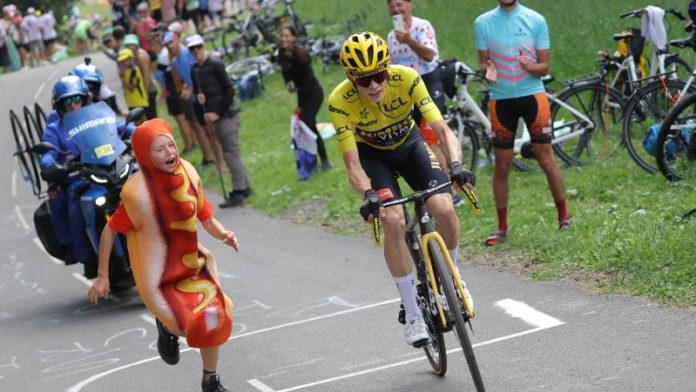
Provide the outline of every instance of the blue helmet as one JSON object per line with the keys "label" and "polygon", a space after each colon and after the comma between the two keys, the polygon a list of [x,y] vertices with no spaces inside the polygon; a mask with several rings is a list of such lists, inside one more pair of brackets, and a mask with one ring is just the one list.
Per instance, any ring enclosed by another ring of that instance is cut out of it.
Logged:
{"label": "blue helmet", "polygon": [[69,75],[63,77],[56,82],[53,88],[52,101],[53,108],[62,116],[64,112],[62,106],[58,104],[62,99],[78,95],[83,96],[83,100],[87,101],[90,95],[87,83],[81,78],[75,75]]}
{"label": "blue helmet", "polygon": [[83,64],[76,65],[67,75],[75,75],[80,77],[88,83],[103,84],[103,77],[102,73],[98,70],[96,66],[92,64]]}

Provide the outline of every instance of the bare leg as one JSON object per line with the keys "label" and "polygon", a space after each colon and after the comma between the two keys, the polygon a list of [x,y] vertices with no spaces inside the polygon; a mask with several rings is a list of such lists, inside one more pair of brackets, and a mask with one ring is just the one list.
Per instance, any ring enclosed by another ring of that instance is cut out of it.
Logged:
{"label": "bare leg", "polygon": [[210,142],[207,136],[205,131],[197,121],[188,121],[191,127],[201,149],[204,161],[210,161],[214,159],[213,154],[211,148]]}
{"label": "bare leg", "polygon": [[405,235],[405,224],[402,207],[400,206],[386,208],[386,216],[383,220],[384,234],[384,254],[388,269],[393,277],[400,277],[409,274],[413,268],[409,251],[404,239]]}
{"label": "bare leg", "polygon": [[184,114],[178,114],[175,118],[179,126],[184,142],[184,147],[187,151],[193,148],[197,145],[196,144],[194,136],[188,122],[185,118]]}
{"label": "bare leg", "polygon": [[509,184],[508,180],[510,171],[512,166],[513,154],[513,149],[504,149],[494,148],[495,163],[493,183],[493,189],[496,206],[498,208],[505,208],[508,206]]}
{"label": "bare leg", "polygon": [[454,210],[451,194],[436,194],[429,198],[426,203],[428,209],[436,219],[436,229],[443,238],[448,249],[453,249],[457,247],[459,243],[460,230],[460,226],[458,217]]}
{"label": "bare leg", "polygon": [[553,156],[552,148],[550,144],[535,144],[532,145],[534,154],[541,168],[545,174],[554,200],[560,200],[565,198],[564,177]]}
{"label": "bare leg", "polygon": [[216,372],[218,366],[220,346],[214,346],[216,347],[200,348],[200,354],[202,359],[203,365],[203,369],[207,372]]}

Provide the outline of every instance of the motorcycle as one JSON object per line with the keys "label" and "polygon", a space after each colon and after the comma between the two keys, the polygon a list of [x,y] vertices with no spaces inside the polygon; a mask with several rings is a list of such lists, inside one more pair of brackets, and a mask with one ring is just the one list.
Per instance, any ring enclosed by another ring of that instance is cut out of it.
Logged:
{"label": "motorcycle", "polygon": [[[95,258],[98,254],[101,233],[108,220],[120,203],[120,192],[126,181],[139,167],[129,147],[118,134],[115,113],[102,101],[65,114],[62,121],[71,138],[80,149],[78,157],[66,152],[68,159],[64,165],[65,173],[71,178],[77,178],[81,180],[71,187],[71,192],[79,198],[79,205],[84,218],[87,235]],[[31,182],[34,193],[40,200],[46,197],[47,191],[43,191],[40,175],[37,169],[40,156],[57,148],[48,142],[36,142],[33,134],[31,122],[27,121],[27,133],[23,130],[20,121],[11,112],[11,120],[17,144],[16,156],[24,179]],[[109,276],[113,292],[124,291],[134,286],[126,244],[125,236],[119,234],[116,238],[111,256]],[[37,234],[43,246],[50,255],[67,263],[68,247],[59,244],[53,227],[47,200],[43,200],[34,213],[34,223]],[[145,112],[141,109],[134,109],[127,118],[126,122],[132,122],[140,118]]]}

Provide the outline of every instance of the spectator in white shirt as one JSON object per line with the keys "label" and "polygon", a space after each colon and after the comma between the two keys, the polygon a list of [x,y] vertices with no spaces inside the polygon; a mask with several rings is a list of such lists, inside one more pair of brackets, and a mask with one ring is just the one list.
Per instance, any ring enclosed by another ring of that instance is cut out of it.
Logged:
{"label": "spectator in white shirt", "polygon": [[46,11],[44,7],[42,7],[42,13],[38,19],[41,30],[43,42],[44,51],[43,52],[43,58],[47,61],[51,61],[54,50],[54,45],[56,40],[57,34],[55,29],[56,21],[53,14],[51,10]]}

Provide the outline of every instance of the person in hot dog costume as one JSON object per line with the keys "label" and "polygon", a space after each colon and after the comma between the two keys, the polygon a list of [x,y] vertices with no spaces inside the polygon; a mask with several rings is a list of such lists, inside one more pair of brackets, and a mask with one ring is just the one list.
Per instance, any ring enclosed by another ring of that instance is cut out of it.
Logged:
{"label": "person in hot dog costume", "polygon": [[156,317],[158,332],[158,352],[166,363],[173,365],[179,362],[178,336],[185,336],[189,346],[199,348],[203,363],[202,391],[225,391],[216,372],[220,346],[229,338],[232,326],[232,302],[220,289],[216,263],[210,252],[198,243],[196,217],[208,233],[238,251],[239,245],[236,234],[227,230],[212,215],[212,207],[203,195],[203,186],[195,168],[188,162],[180,158],[169,124],[164,120],[157,118],[145,122],[136,129],[132,137],[132,146],[140,168],[125,184],[121,193],[121,203],[102,232],[99,253],[98,276],[88,293],[90,301],[96,304],[100,298],[109,298],[109,258],[116,232],[126,233],[128,248],[134,279],[140,295],[147,309]]}

